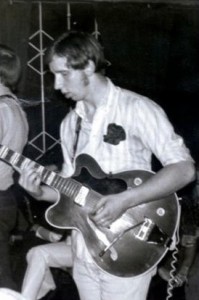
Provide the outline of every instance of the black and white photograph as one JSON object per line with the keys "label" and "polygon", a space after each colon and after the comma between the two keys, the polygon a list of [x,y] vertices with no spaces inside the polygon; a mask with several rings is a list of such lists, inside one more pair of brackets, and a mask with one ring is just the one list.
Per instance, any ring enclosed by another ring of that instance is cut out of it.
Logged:
{"label": "black and white photograph", "polygon": [[199,0],[0,0],[0,300],[198,300],[199,296],[199,117],[198,110],[199,88]]}

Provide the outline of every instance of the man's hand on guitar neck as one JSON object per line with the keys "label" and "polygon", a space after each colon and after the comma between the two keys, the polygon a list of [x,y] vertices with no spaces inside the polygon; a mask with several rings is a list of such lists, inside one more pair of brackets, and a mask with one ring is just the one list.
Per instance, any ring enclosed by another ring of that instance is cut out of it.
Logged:
{"label": "man's hand on guitar neck", "polygon": [[35,169],[35,164],[34,162],[30,162],[27,166],[22,169],[21,172],[19,179],[19,184],[34,198],[38,200],[42,200],[52,202],[56,202],[56,201],[58,197],[58,193],[53,189],[45,185],[41,185],[41,177],[37,169]]}

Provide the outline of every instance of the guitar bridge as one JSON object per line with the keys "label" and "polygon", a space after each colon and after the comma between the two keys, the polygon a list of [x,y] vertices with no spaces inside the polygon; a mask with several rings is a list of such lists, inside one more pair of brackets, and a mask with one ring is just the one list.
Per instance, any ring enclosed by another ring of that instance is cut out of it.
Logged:
{"label": "guitar bridge", "polygon": [[169,244],[170,240],[169,236],[160,229],[151,219],[147,218],[145,218],[145,220],[140,229],[136,237],[137,238],[143,241],[150,243],[162,245],[166,247]]}
{"label": "guitar bridge", "polygon": [[145,220],[143,224],[142,224],[140,229],[138,233],[137,235],[136,233],[136,238],[137,238],[143,241],[147,241],[151,231],[152,231],[154,225],[155,225],[153,221],[151,219],[147,218],[145,218]]}

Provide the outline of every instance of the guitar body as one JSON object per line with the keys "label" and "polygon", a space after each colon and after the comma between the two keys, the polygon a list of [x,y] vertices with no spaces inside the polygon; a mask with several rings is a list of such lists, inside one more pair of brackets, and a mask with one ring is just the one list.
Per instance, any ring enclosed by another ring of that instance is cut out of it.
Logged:
{"label": "guitar body", "polygon": [[[95,263],[103,270],[114,275],[124,277],[133,277],[147,272],[159,263],[170,247],[172,243],[179,223],[180,215],[180,210],[178,200],[175,194],[169,196],[161,199],[151,201],[127,210],[123,215],[111,224],[110,228],[97,227],[90,216],[93,208],[103,195],[115,194],[137,187],[154,175],[152,172],[141,170],[130,171],[112,175],[108,175],[104,173],[94,159],[88,155],[82,154],[76,160],[76,170],[72,178],[64,178],[55,172],[51,171],[35,162],[34,167],[40,176],[42,182],[52,187],[58,191],[60,195],[60,199],[53,205],[48,208],[45,215],[48,223],[55,227],[62,229],[75,229],[81,232],[83,236],[88,249]],[[11,165],[18,171],[19,171],[32,161],[19,153],[15,152],[4,145],[0,145],[0,159]]]}
{"label": "guitar body", "polygon": [[104,195],[115,194],[140,185],[154,175],[152,172],[142,170],[128,171],[120,174],[108,175],[103,172],[94,159],[87,155],[83,154],[76,159],[76,170],[73,179],[84,186],[88,187],[88,193],[84,198],[83,204],[78,202],[62,193],[60,193],[60,199],[53,205],[48,208],[46,212],[46,219],[48,223],[57,228],[66,229],[75,229],[81,232],[83,236],[88,249],[93,259],[98,266],[105,271],[116,276],[127,277],[137,276],[148,271],[159,263],[169,249],[171,243],[179,222],[180,212],[178,200],[175,194],[162,199],[152,201],[127,210],[125,214],[117,220],[108,228],[97,228],[90,218],[90,213],[96,202]]}

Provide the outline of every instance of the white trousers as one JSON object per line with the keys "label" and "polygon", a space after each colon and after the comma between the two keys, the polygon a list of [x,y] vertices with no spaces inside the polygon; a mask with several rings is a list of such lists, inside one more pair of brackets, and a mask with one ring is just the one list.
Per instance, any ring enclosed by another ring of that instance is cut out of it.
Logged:
{"label": "white trousers", "polygon": [[28,300],[26,299],[22,296],[22,295],[15,291],[7,288],[0,288],[0,299],[3,300]]}
{"label": "white trousers", "polygon": [[146,300],[150,282],[153,276],[156,272],[156,267],[151,271],[137,277],[125,278],[117,277],[104,272],[97,266],[93,263],[86,263],[81,261],[77,258],[75,258],[73,264],[73,277],[76,283],[81,300]]}
{"label": "white trousers", "polygon": [[126,278],[117,277],[109,274],[103,271],[94,263],[87,263],[75,258],[73,262],[71,245],[67,245],[66,242],[58,242],[34,247],[28,252],[27,257],[28,266],[24,278],[22,286],[22,294],[26,299],[31,300],[39,299],[47,294],[47,292],[56,288],[54,280],[51,272],[50,267],[62,268],[73,267],[73,277],[78,289],[81,300],[146,300],[149,286],[152,277],[155,273],[156,269],[138,277]]}
{"label": "white trousers", "polygon": [[22,294],[26,299],[30,300],[34,300],[39,299],[47,294],[50,290],[54,290],[56,288],[54,280],[51,272],[50,267],[62,268],[66,269],[68,267],[72,267],[72,256],[71,245],[67,245],[65,241],[59,242],[34,247],[30,249],[27,255],[27,263],[28,263],[23,282],[22,287]]}

